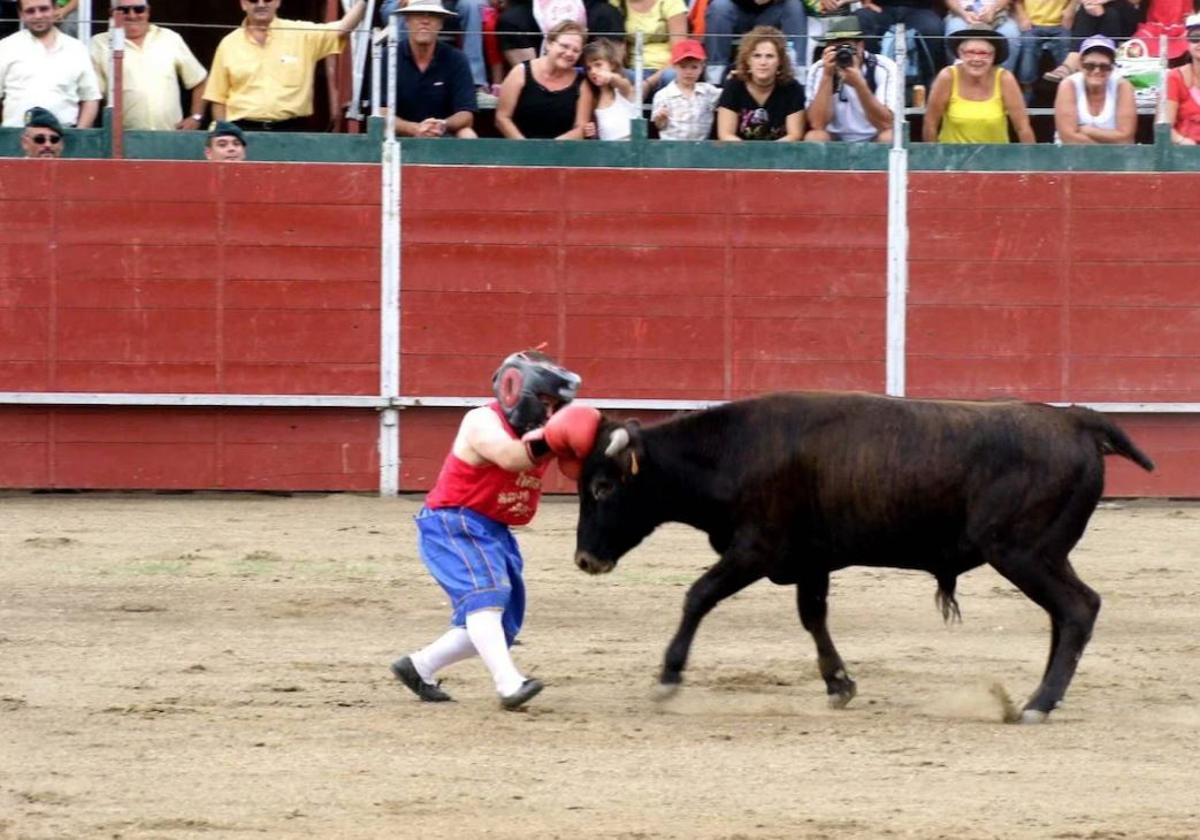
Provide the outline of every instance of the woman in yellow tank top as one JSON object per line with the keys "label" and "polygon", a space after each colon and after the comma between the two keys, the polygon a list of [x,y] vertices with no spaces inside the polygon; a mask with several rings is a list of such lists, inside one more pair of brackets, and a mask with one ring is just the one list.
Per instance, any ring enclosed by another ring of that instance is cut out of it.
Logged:
{"label": "woman in yellow tank top", "polygon": [[959,31],[952,36],[959,62],[940,71],[932,86],[923,122],[923,141],[928,142],[957,143],[1009,143],[1008,124],[1010,120],[1020,143],[1034,143],[1035,139],[1018,82],[1012,74],[998,65],[1007,57],[1007,40],[991,29],[978,27]]}

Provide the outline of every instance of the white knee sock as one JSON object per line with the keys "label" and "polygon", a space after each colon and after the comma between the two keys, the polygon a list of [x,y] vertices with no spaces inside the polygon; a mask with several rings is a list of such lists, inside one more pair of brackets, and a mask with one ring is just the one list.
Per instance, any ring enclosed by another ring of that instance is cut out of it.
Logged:
{"label": "white knee sock", "polygon": [[462,627],[452,627],[449,631],[421,650],[411,655],[412,661],[419,675],[427,682],[433,682],[435,674],[443,668],[454,663],[475,655],[476,650],[466,629]]}
{"label": "white knee sock", "polygon": [[511,657],[502,625],[502,612],[495,609],[486,609],[467,614],[466,628],[474,647],[491,673],[497,691],[503,696],[511,695],[521,687],[525,679],[517,669]]}

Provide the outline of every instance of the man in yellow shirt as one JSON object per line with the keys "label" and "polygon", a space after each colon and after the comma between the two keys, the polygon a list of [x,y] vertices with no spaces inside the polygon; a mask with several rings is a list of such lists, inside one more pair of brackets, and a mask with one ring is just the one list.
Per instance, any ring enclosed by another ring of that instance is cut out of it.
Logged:
{"label": "man in yellow shirt", "polygon": [[[173,31],[150,23],[150,4],[145,0],[110,0],[110,13],[123,16],[125,43],[123,66],[123,124],[126,129],[147,130],[200,129],[204,120],[203,83],[208,74],[180,36]],[[90,53],[102,90],[109,92],[108,76],[112,52],[110,31],[94,35],[90,43]],[[185,117],[181,110],[179,81],[191,94],[189,114]]]}
{"label": "man in yellow shirt", "polygon": [[243,25],[223,38],[215,54],[204,97],[211,105],[215,120],[230,121],[247,130],[274,131],[304,130],[306,118],[312,114],[315,65],[321,58],[340,53],[344,38],[358,26],[365,14],[366,1],[358,0],[340,20],[324,24],[281,19],[276,16],[281,0],[239,0],[246,17]]}

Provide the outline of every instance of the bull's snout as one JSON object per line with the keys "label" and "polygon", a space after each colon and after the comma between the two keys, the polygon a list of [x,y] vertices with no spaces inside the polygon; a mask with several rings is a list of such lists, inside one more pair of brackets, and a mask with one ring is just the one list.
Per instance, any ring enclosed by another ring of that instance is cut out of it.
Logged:
{"label": "bull's snout", "polygon": [[578,551],[575,557],[575,562],[578,568],[590,574],[596,575],[611,572],[616,565],[615,561],[609,560],[602,560],[597,558],[585,551]]}

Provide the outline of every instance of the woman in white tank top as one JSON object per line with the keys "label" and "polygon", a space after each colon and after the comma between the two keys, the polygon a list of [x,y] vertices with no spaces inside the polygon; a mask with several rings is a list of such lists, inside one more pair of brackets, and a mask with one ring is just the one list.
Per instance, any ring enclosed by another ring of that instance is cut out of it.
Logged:
{"label": "woman in white tank top", "polygon": [[1105,36],[1094,36],[1083,43],[1081,51],[1082,70],[1069,76],[1058,88],[1055,102],[1056,144],[1133,143],[1136,129],[1136,109],[1132,87],[1128,81],[1117,77],[1115,71],[1116,45]]}

